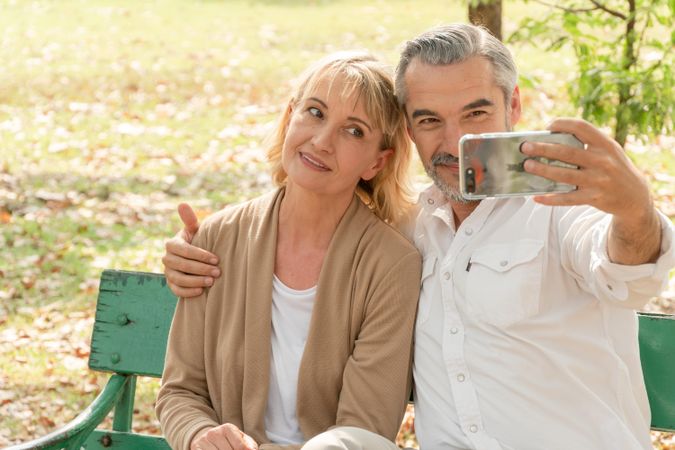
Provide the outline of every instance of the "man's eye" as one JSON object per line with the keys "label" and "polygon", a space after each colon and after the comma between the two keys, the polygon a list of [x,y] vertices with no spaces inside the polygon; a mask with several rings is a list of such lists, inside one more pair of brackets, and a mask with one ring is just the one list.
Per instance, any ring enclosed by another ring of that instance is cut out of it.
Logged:
{"label": "man's eye", "polygon": [[358,127],[349,127],[351,128],[347,128],[347,132],[352,135],[356,137],[363,137],[364,135],[364,133],[362,129]]}
{"label": "man's eye", "polygon": [[323,116],[323,114],[321,110],[315,107],[309,107],[307,110],[311,115],[316,117],[318,118],[322,118]]}
{"label": "man's eye", "polygon": [[479,117],[486,114],[486,112],[481,110],[476,110],[478,111],[471,111],[469,114],[470,117]]}
{"label": "man's eye", "polygon": [[424,118],[418,121],[418,125],[429,125],[437,122],[437,119],[433,117],[426,117],[428,118]]}

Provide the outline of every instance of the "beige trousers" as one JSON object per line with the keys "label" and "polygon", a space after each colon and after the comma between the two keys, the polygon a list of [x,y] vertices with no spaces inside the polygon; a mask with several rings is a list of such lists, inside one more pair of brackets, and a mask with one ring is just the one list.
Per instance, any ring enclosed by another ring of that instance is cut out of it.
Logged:
{"label": "beige trousers", "polygon": [[361,428],[344,426],[333,428],[316,436],[305,443],[302,448],[304,450],[400,450],[395,444],[382,436]]}

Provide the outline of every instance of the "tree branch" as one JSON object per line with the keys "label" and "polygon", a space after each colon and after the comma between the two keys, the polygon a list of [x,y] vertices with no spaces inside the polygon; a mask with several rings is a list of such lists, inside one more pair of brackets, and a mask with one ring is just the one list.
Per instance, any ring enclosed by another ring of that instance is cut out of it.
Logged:
{"label": "tree branch", "polygon": [[608,8],[596,0],[590,0],[591,3],[597,7],[593,9],[600,9],[610,14],[623,20],[627,20],[627,16],[622,13]]}
{"label": "tree branch", "polygon": [[587,12],[593,11],[601,8],[597,6],[593,8],[571,8],[558,5],[546,2],[542,0],[532,0],[535,2],[553,8],[562,10],[566,12],[572,13]]}
{"label": "tree branch", "polygon": [[635,56],[636,60],[639,59],[641,51],[642,51],[645,41],[646,33],[648,26],[650,17],[649,19],[650,12],[648,12],[647,15],[647,19],[645,20],[645,24],[640,34],[640,36],[637,42],[637,47],[635,51]]}

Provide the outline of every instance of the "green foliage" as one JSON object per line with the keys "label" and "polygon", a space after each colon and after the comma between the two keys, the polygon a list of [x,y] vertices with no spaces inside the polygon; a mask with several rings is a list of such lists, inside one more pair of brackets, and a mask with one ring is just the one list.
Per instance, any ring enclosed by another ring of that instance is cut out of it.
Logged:
{"label": "green foliage", "polygon": [[672,133],[673,87],[673,45],[675,41],[675,32],[672,27],[675,4],[672,0],[610,0],[603,2],[592,0],[567,0],[551,4],[545,14],[537,18],[528,17],[522,20],[517,30],[509,37],[509,42],[524,42],[544,44],[551,53],[567,46],[572,48],[576,57],[578,73],[576,81],[568,84],[570,98],[581,108],[584,119],[600,124],[613,124],[616,141],[623,145],[629,132],[640,138]]}

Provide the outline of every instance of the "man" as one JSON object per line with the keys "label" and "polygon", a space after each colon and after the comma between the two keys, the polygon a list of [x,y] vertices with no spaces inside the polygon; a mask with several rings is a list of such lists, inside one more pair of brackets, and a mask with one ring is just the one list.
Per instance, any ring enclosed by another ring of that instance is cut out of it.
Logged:
{"label": "man", "polygon": [[[524,165],[527,172],[578,186],[575,192],[525,198],[493,199],[467,203],[458,193],[458,140],[464,134],[510,130],[520,119],[521,108],[516,69],[508,49],[483,29],[470,25],[456,24],[435,28],[406,43],[396,73],[399,100],[405,107],[409,133],[434,184],[421,194],[412,238],[424,256],[421,294],[416,327],[414,369],[417,438],[422,449],[650,449],[648,404],[641,372],[637,342],[637,324],[634,311],[661,290],[675,261],[672,224],[655,210],[648,185],[617,143],[585,121],[566,119],[553,121],[550,130],[571,133],[587,145],[584,151],[558,144],[524,144],[523,153],[573,163],[579,170],[547,166],[531,160]],[[213,268],[203,264],[213,257],[182,242],[191,231],[184,231],[184,235],[167,244],[166,273],[178,295],[189,296],[208,284],[205,277],[188,277],[186,273],[208,275]],[[186,230],[195,230],[195,218],[186,221]]]}

